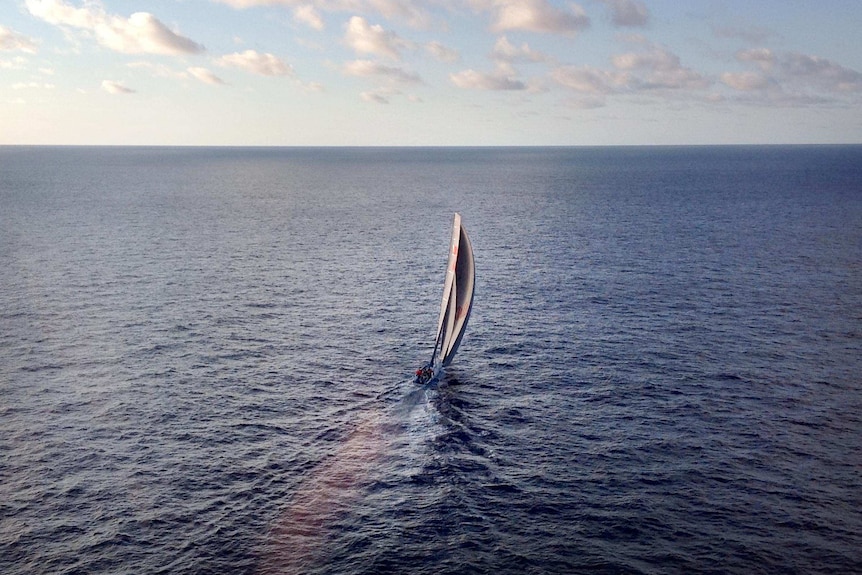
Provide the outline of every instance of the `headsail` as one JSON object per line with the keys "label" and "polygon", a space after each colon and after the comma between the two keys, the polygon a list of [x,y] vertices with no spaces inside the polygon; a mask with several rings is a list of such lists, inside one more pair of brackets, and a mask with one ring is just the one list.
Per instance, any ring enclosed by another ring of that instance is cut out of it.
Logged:
{"label": "headsail", "polygon": [[450,242],[444,287],[438,324],[435,342],[435,354],[440,350],[443,343],[441,338],[445,333],[444,327],[448,328],[448,311],[450,308],[451,298],[455,289],[456,270],[460,240],[461,217],[459,213],[455,213],[453,229]]}
{"label": "headsail", "polygon": [[445,281],[433,361],[443,366],[449,366],[457,351],[464,333],[471,310],[475,283],[475,272],[471,242],[461,222],[461,214],[455,214]]}

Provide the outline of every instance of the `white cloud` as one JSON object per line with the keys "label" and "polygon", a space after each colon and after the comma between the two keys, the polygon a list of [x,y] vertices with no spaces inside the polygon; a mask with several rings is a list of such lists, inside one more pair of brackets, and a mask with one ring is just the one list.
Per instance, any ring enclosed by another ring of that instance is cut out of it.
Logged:
{"label": "white cloud", "polygon": [[647,25],[649,18],[649,12],[645,4],[639,0],[601,0],[611,9],[611,18],[614,25],[622,27],[641,27]]}
{"label": "white cloud", "polygon": [[325,26],[322,18],[315,6],[308,4],[297,6],[294,10],[294,19],[316,30],[323,30]]}
{"label": "white cloud", "polygon": [[0,51],[18,51],[33,54],[37,52],[37,45],[36,41],[22,34],[16,32],[0,24]]}
{"label": "white cloud", "polygon": [[509,91],[526,90],[528,85],[500,71],[493,73],[485,73],[476,71],[472,69],[469,69],[450,75],[450,81],[456,86],[463,89],[470,89],[494,91]]}
{"label": "white cloud", "polygon": [[247,50],[241,53],[235,53],[224,56],[216,60],[217,64],[224,67],[234,67],[242,69],[255,74],[267,76],[288,76],[293,74],[293,68],[272,54],[268,53],[260,53],[254,50]]}
{"label": "white cloud", "polygon": [[739,62],[749,62],[754,63],[765,71],[771,70],[775,62],[775,56],[771,50],[764,48],[756,48],[737,52],[736,57]]}
{"label": "white cloud", "polygon": [[222,85],[226,83],[223,80],[208,69],[201,67],[188,67],[187,72],[194,78],[205,83],[215,85]]}
{"label": "white cloud", "polygon": [[297,83],[304,91],[314,93],[321,93],[326,91],[325,86],[318,82],[304,82],[298,81]]}
{"label": "white cloud", "polygon": [[361,93],[360,98],[364,101],[377,104],[389,104],[392,98],[397,96],[404,97],[408,102],[415,103],[423,102],[421,98],[413,94],[404,94],[402,91],[392,87],[382,87],[375,90],[367,91]]}
{"label": "white cloud", "polygon": [[842,92],[856,91],[862,89],[862,73],[842,66],[824,58],[796,53],[788,53],[779,60],[782,72],[790,78],[813,83],[828,90]]}
{"label": "white cloud", "polygon": [[390,20],[395,19],[403,21],[415,27],[427,27],[430,21],[430,17],[427,12],[422,6],[422,2],[410,0],[366,0],[368,7]]}
{"label": "white cloud", "polygon": [[721,75],[721,81],[726,85],[736,90],[746,92],[761,90],[766,89],[770,84],[769,80],[760,74],[749,72],[741,73],[725,73]]}
{"label": "white cloud", "polygon": [[30,14],[52,24],[68,26],[93,30],[101,23],[109,18],[100,6],[93,5],[83,8],[78,8],[58,0],[26,0],[26,6]]}
{"label": "white cloud", "polygon": [[115,95],[130,94],[135,93],[135,90],[129,88],[119,82],[104,80],[101,84],[101,89],[110,94]]}
{"label": "white cloud", "polygon": [[355,60],[344,65],[342,69],[345,74],[360,77],[373,77],[378,76],[404,83],[417,83],[421,82],[419,76],[414,73],[406,71],[398,67],[390,66],[367,60]]}
{"label": "white cloud", "polygon": [[438,42],[433,41],[425,45],[426,51],[440,61],[450,63],[460,61],[460,54],[458,50],[449,48]]}
{"label": "white cloud", "polygon": [[0,70],[4,69],[7,70],[19,70],[24,69],[27,63],[26,58],[20,56],[16,56],[11,60],[0,60]]}
{"label": "white cloud", "polygon": [[492,29],[497,32],[512,30],[518,30],[541,33],[575,34],[589,27],[590,21],[583,9],[577,4],[571,3],[568,10],[558,8],[546,0],[490,0],[490,3],[486,1],[479,3],[486,6],[493,14]]}
{"label": "white cloud", "polygon": [[749,92],[769,88],[768,102],[792,106],[819,104],[829,100],[840,94],[862,92],[862,73],[821,57],[792,52],[788,53],[776,53],[764,47],[739,51],[735,58],[740,62],[758,67],[762,73],[745,72],[737,73],[729,72],[722,75],[721,79],[723,83],[737,90]]}
{"label": "white cloud", "polygon": [[219,2],[237,9],[246,9],[259,6],[284,4],[289,5],[297,4],[295,2],[284,0],[216,0]]}
{"label": "white cloud", "polygon": [[85,3],[84,7],[78,8],[59,0],[26,0],[26,7],[32,15],[54,25],[83,29],[92,32],[99,44],[112,50],[123,53],[143,53],[168,55],[191,54],[203,52],[204,47],[170,29],[150,13],[138,12],[131,15],[128,19],[118,16],[107,14],[101,5],[94,1]]}
{"label": "white cloud", "polygon": [[[237,9],[247,9],[260,6],[277,6],[294,7],[294,16],[298,21],[311,25],[316,29],[322,29],[324,23],[319,12],[348,12],[355,15],[361,13],[365,14],[369,13],[378,14],[389,20],[398,20],[406,22],[411,26],[425,28],[429,26],[431,18],[422,1],[418,0],[213,0]],[[318,22],[322,27],[317,28]]]}
{"label": "white cloud", "polygon": [[710,83],[705,77],[691,69],[683,66],[678,56],[658,46],[649,46],[647,51],[627,53],[614,56],[611,61],[616,69],[632,72],[630,87],[639,90],[672,89],[706,89]]}
{"label": "white cloud", "polygon": [[389,104],[389,99],[383,94],[376,92],[369,91],[367,92],[361,92],[360,96],[364,101],[369,102],[381,104]]}
{"label": "white cloud", "polygon": [[612,69],[603,69],[587,66],[560,66],[551,71],[551,77],[560,85],[580,95],[602,96],[647,93],[662,93],[669,95],[675,93],[675,98],[683,97],[702,98],[697,93],[709,88],[711,82],[699,73],[682,65],[678,56],[640,39],[635,40],[647,47],[645,51],[620,54],[612,58]]}
{"label": "white cloud", "polygon": [[377,90],[363,92],[359,95],[364,101],[372,103],[383,104],[389,104],[392,96],[400,94],[400,91],[382,88]]}
{"label": "white cloud", "polygon": [[587,66],[560,66],[552,71],[551,77],[561,85],[581,94],[606,95],[625,89],[629,81],[629,77],[626,73],[603,70]]}
{"label": "white cloud", "polygon": [[505,36],[501,36],[496,42],[491,55],[492,59],[499,61],[512,63],[517,61],[536,62],[541,62],[549,59],[546,55],[538,51],[532,50],[526,42],[519,47],[512,45]]}
{"label": "white cloud", "polygon": [[668,70],[681,67],[679,57],[663,49],[654,48],[646,52],[632,52],[616,55],[612,58],[612,62],[615,68],[622,70],[648,69],[659,70]]}
{"label": "white cloud", "polygon": [[381,25],[371,25],[363,18],[359,16],[353,16],[346,26],[345,43],[358,54],[371,54],[385,57],[396,60],[400,60],[400,50],[411,45],[393,32],[384,30]]}
{"label": "white cloud", "polygon": [[31,89],[52,89],[56,88],[54,84],[46,83],[30,82],[28,83],[20,82],[12,85],[12,89],[16,90]]}
{"label": "white cloud", "polygon": [[681,67],[667,69],[657,69],[644,76],[636,77],[638,81],[633,87],[641,91],[658,90],[703,90],[708,89],[712,82],[699,73],[689,68]]}
{"label": "white cloud", "polygon": [[100,24],[96,31],[103,45],[119,52],[128,53],[144,53],[174,55],[181,54],[191,54],[203,52],[205,48],[193,41],[176,33],[170,29],[151,14],[143,12],[133,13],[127,20],[112,16],[108,24]]}

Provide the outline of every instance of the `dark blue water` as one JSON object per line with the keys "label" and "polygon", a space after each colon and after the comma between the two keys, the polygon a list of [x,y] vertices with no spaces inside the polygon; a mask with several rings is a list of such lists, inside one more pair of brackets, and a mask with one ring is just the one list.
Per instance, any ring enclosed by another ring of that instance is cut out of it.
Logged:
{"label": "dark blue water", "polygon": [[[4,573],[515,574],[860,573],[862,564],[862,146],[839,147],[534,149],[290,149],[0,148],[0,571]],[[452,216],[460,210],[474,245],[478,278],[473,316],[458,356],[438,389],[418,389],[409,378],[431,352]]]}

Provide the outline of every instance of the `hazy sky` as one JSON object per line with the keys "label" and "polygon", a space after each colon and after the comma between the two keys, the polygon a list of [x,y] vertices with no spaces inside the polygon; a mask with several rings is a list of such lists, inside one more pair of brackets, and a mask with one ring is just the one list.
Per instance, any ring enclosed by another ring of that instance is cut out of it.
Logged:
{"label": "hazy sky", "polygon": [[122,0],[3,0],[0,11],[0,144],[324,145],[544,145],[775,143],[862,143],[862,0],[577,0]]}

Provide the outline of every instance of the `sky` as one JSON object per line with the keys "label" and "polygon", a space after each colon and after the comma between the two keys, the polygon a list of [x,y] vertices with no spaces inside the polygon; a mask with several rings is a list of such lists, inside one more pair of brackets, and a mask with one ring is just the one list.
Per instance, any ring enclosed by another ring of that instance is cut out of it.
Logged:
{"label": "sky", "polygon": [[577,0],[4,0],[0,6],[0,145],[45,145],[388,146],[787,144],[862,143],[862,3],[858,0]]}

